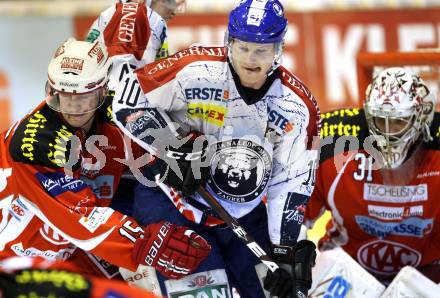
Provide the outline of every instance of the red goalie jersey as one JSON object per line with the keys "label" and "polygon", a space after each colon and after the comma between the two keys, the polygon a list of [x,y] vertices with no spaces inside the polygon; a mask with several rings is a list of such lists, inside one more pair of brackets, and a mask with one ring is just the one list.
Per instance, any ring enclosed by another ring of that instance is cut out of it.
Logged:
{"label": "red goalie jersey", "polygon": [[[367,270],[382,280],[393,277],[401,268],[407,265],[418,267],[440,263],[440,206],[438,199],[440,188],[440,159],[439,142],[440,116],[436,114],[430,130],[434,140],[424,144],[399,170],[398,176],[400,181],[393,183],[384,183],[384,173],[374,165],[374,150],[363,110],[355,109],[341,109],[321,115],[323,119],[321,134],[323,139],[315,189],[306,210],[306,225],[311,227],[316,219],[326,210],[331,211],[332,217],[326,227],[326,235],[319,241],[319,250],[325,250],[340,246]],[[359,143],[359,149],[356,148],[357,139]],[[344,138],[347,142],[344,148]]]}

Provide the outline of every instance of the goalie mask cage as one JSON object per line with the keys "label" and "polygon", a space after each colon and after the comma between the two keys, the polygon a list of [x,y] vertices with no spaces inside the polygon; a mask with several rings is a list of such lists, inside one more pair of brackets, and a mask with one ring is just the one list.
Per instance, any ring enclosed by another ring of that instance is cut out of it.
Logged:
{"label": "goalie mask cage", "polygon": [[359,107],[362,107],[365,98],[365,94],[367,87],[374,77],[379,74],[379,72],[388,67],[402,67],[410,69],[413,73],[417,74],[423,79],[430,89],[430,91],[436,95],[437,101],[436,110],[440,111],[440,49],[428,49],[411,52],[395,52],[373,53],[360,53],[357,58],[357,74],[359,98]]}

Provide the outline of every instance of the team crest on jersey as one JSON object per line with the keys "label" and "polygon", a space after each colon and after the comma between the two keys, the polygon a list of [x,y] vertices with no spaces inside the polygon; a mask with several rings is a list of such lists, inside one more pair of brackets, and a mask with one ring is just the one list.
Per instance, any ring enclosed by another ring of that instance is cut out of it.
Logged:
{"label": "team crest on jersey", "polygon": [[421,258],[420,252],[410,247],[403,244],[384,240],[375,240],[377,241],[370,242],[360,247],[357,253],[357,258],[359,263],[368,270],[378,274],[382,274],[387,275],[396,273],[405,266],[411,266],[416,267],[420,264]]}
{"label": "team crest on jersey", "polygon": [[218,196],[226,200],[238,203],[243,203],[251,201],[259,197],[265,189],[271,176],[272,162],[270,154],[261,146],[249,140],[236,139],[217,143],[217,148],[212,158],[211,165],[211,177],[208,181],[209,186]]}

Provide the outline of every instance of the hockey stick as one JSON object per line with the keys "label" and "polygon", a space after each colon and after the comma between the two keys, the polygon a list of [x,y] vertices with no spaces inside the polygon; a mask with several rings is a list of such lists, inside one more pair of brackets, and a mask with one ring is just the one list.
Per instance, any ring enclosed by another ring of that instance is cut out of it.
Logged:
{"label": "hockey stick", "polygon": [[[216,199],[201,186],[198,187],[197,192],[205,201],[220,217],[232,230],[246,245],[261,261],[261,262],[267,266],[270,271],[274,272],[279,267],[266,253],[251,236],[246,231],[238,222],[235,218],[234,218],[220,205]],[[162,182],[160,180],[160,175],[155,175],[156,183],[172,201],[174,201],[170,192],[170,188]]]}
{"label": "hockey stick", "polygon": [[199,186],[197,192],[205,201],[221,218],[246,245],[273,273],[279,267],[266,253],[257,243],[252,236],[248,234],[244,228],[239,224],[237,220],[230,215],[224,208],[224,207],[220,205],[216,199],[201,186]]}
{"label": "hockey stick", "polygon": [[[261,261],[261,262],[267,266],[270,271],[274,272],[279,267],[266,253],[235,219],[218,203],[216,199],[201,186],[197,190],[197,192],[206,202],[220,217],[246,245]],[[178,126],[174,126],[170,127],[170,124],[173,123],[169,117],[164,113],[153,108],[145,108],[144,113],[147,117],[149,121],[154,121],[151,126],[144,127],[144,131],[138,131],[138,134],[129,128],[121,127],[124,132],[128,132],[128,134],[137,139],[137,143],[153,156],[158,156],[158,153],[153,150],[143,138],[148,136],[147,131],[152,128],[163,128],[168,129],[168,133],[173,134],[174,138],[179,136]],[[160,180],[160,175],[156,170],[158,169],[153,169],[155,177],[156,183],[165,193],[170,198],[173,203],[174,200],[170,191],[170,188],[161,181]],[[116,120],[118,115],[114,115]]]}

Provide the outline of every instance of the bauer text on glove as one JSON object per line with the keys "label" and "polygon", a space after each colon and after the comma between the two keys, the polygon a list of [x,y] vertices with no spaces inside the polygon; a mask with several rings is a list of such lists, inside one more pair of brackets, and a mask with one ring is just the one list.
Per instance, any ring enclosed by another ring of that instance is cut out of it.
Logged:
{"label": "bauer text on glove", "polygon": [[144,230],[144,237],[136,239],[133,255],[134,261],[143,265],[154,266],[165,278],[177,279],[181,278],[192,273],[205,258],[209,255],[211,248],[209,244],[203,238],[193,231],[187,228],[164,221],[148,225]]}

